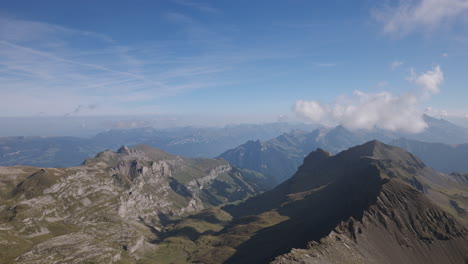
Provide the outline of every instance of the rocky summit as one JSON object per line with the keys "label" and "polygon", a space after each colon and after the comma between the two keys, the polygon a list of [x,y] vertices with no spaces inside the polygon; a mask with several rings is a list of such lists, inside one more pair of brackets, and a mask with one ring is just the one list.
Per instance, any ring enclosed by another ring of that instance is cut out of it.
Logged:
{"label": "rocky summit", "polygon": [[219,159],[189,158],[173,155],[145,145],[140,145],[133,148],[123,147],[116,152],[106,151],[99,153],[95,158],[86,160],[81,166],[68,168],[41,168],[21,166],[7,167],[0,167],[0,263],[134,263],[143,259],[147,253],[158,249],[155,242],[169,219],[190,215],[208,207],[241,200],[271,188],[272,182],[259,173],[234,168],[226,161]]}

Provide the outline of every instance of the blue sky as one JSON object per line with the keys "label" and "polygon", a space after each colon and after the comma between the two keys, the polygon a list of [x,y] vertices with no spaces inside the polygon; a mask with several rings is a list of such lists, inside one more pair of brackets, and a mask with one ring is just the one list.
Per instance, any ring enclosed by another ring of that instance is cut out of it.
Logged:
{"label": "blue sky", "polygon": [[[377,125],[372,119],[390,119],[389,123],[377,126],[394,129],[415,119],[395,120],[386,114],[399,115],[398,108],[419,115],[425,111],[434,115],[463,117],[468,114],[468,0],[337,1],[200,1],[188,0],[142,1],[25,1],[3,1],[0,5],[0,94],[3,100],[0,106],[0,116],[68,116],[131,115],[191,116],[228,122],[254,122],[275,121],[280,117],[285,120],[301,119],[321,123],[346,123],[364,120],[363,127]],[[361,114],[370,111],[384,114],[370,117]],[[428,93],[431,83],[437,87]],[[375,109],[376,105],[387,107]]]}

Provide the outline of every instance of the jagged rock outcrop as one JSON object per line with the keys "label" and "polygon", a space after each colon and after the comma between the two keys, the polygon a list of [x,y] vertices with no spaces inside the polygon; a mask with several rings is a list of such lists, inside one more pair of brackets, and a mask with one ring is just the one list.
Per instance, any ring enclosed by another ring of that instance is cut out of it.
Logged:
{"label": "jagged rock outcrop", "polygon": [[[221,222],[210,231],[196,232],[186,226],[200,227],[184,221],[185,227],[170,231],[157,252],[170,259],[172,251],[181,254],[180,245],[187,251],[187,257],[176,260],[180,263],[272,263],[278,264],[304,263],[464,263],[468,258],[468,233],[463,216],[457,212],[451,201],[456,201],[461,210],[467,207],[463,196],[468,190],[466,186],[454,181],[451,176],[434,171],[423,164],[419,159],[402,149],[386,145],[376,140],[351,148],[334,156],[321,149],[309,154],[294,176],[272,190],[249,199],[242,204],[223,206],[223,210],[234,218]],[[161,259],[161,263],[172,263],[175,257],[168,261]],[[205,220],[204,225],[209,227],[212,222]],[[189,243],[195,243],[196,247],[191,248]]]}
{"label": "jagged rock outcrop", "polygon": [[0,201],[0,263],[81,263],[85,262],[100,263],[108,263],[118,261],[134,262],[156,248],[153,243],[169,218],[184,216],[201,210],[209,206],[241,200],[266,190],[269,185],[268,180],[263,175],[234,168],[226,161],[219,159],[189,158],[169,154],[157,149],[142,145],[133,148],[123,147],[116,152],[106,151],[98,154],[95,158],[86,160],[81,167],[64,168],[0,167],[0,188],[2,195]]}
{"label": "jagged rock outcrop", "polygon": [[343,221],[338,225],[326,236],[317,241],[310,241],[305,249],[293,249],[291,252],[278,257],[271,263],[275,264],[310,263],[406,263],[426,263],[430,264],[447,263],[464,263],[468,257],[467,251],[468,247],[468,230],[450,214],[437,207],[422,193],[410,187],[402,181],[392,179],[383,184],[375,203],[365,210],[360,218],[356,219],[352,217]]}
{"label": "jagged rock outcrop", "polygon": [[[339,177],[322,190],[322,195],[333,195],[332,191],[338,191],[333,199],[340,199],[339,194],[351,200],[343,203],[353,209],[343,215],[337,226],[328,226],[315,222],[316,228],[322,228],[323,235],[311,236],[309,242],[300,249],[293,249],[288,253],[278,257],[271,263],[278,264],[304,263],[464,263],[468,258],[468,232],[464,221],[443,209],[447,204],[438,192],[444,186],[458,186],[455,182],[449,180],[445,175],[432,171],[415,157],[399,148],[391,147],[377,141],[373,141],[341,153],[334,160],[336,166],[341,167],[345,163],[354,163],[353,167],[345,166],[348,176]],[[312,165],[305,163],[302,168],[306,173],[298,172],[297,177],[309,175],[315,178],[311,172],[320,170],[323,165]],[[325,213],[330,222],[338,213],[332,209],[322,210],[318,204],[313,210]],[[466,186],[458,185],[459,192],[466,191]],[[352,191],[348,189],[363,188]],[[318,219],[314,216],[310,219]]]}

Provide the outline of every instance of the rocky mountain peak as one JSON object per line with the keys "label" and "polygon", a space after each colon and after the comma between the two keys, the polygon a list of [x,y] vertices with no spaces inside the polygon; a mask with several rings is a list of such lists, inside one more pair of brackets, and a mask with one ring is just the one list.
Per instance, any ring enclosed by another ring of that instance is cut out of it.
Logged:
{"label": "rocky mountain peak", "polygon": [[321,148],[318,148],[318,149],[312,152],[304,159],[304,163],[317,163],[322,161],[332,156],[333,156],[333,154]]}
{"label": "rocky mountain peak", "polygon": [[131,149],[126,146],[122,146],[122,147],[118,149],[117,153],[122,154],[129,154],[133,151]]}
{"label": "rocky mountain peak", "polygon": [[[223,208],[239,219],[251,219],[252,226],[260,223],[255,217],[260,217],[274,212],[289,219],[276,225],[256,232],[253,237],[236,249],[236,254],[229,259],[227,263],[265,263],[279,252],[291,252],[282,258],[278,258],[275,263],[386,263],[385,259],[391,259],[390,263],[401,263],[411,259],[408,263],[459,263],[466,258],[466,228],[451,214],[446,212],[441,208],[450,208],[450,200],[455,198],[445,196],[439,189],[442,183],[447,182],[443,175],[428,168],[416,158],[404,150],[374,140],[354,147],[333,156],[320,149],[310,153],[295,175],[272,190],[238,205]],[[434,253],[435,248],[444,248],[444,252]],[[273,237],[282,237],[274,243],[269,243]],[[454,258],[450,262],[443,259],[449,257]],[[458,189],[457,193],[463,193],[463,189]],[[292,248],[305,248],[298,251]],[[258,254],[251,254],[252,250]]]}

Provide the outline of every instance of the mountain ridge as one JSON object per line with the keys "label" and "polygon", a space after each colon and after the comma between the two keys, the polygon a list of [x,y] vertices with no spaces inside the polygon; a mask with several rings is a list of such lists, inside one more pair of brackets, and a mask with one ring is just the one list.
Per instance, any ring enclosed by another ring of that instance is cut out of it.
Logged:
{"label": "mountain ridge", "polygon": [[[452,143],[455,142],[461,143],[468,142],[468,129],[454,125],[447,121],[426,116],[423,117],[430,127],[423,132],[417,134],[397,133],[381,130],[360,130],[350,131],[341,126],[326,129],[322,128],[309,132],[296,132],[286,133],[276,138],[263,142],[259,141],[254,144],[251,142],[241,145],[236,148],[228,150],[219,156],[240,167],[255,170],[267,175],[274,177],[281,182],[292,176],[302,162],[304,157],[309,153],[317,148],[323,148],[333,153],[337,153],[356,145],[359,145],[372,140],[378,140],[390,144],[395,144],[401,147],[406,147],[410,151],[418,148],[414,148],[409,144],[399,143],[398,139],[406,137],[408,142],[412,139],[426,140],[429,142],[443,141]],[[429,165],[448,173],[447,166],[441,166],[440,162],[421,151],[415,153],[420,155]],[[463,156],[458,157],[459,162],[455,162],[449,163],[458,168],[466,168],[467,162],[463,162]],[[446,160],[443,155],[434,156]],[[277,165],[282,164],[281,168]],[[438,144],[434,143],[426,143],[429,144]]]}
{"label": "mountain ridge", "polygon": [[[232,215],[233,219],[224,224],[224,228],[213,233],[200,234],[192,240],[198,246],[192,249],[187,243],[188,257],[180,263],[267,263],[271,261],[277,263],[402,263],[396,256],[402,255],[411,263],[462,263],[468,256],[465,250],[468,246],[466,224],[453,207],[449,213],[450,200],[457,197],[447,197],[441,186],[459,186],[457,194],[464,194],[468,188],[460,186],[449,176],[433,171],[411,154],[398,147],[389,146],[377,141],[372,141],[333,155],[320,149],[308,156],[293,177],[271,190],[251,198],[240,204],[223,206],[222,209]],[[163,248],[158,252],[165,257],[178,252],[177,245],[168,238],[162,242]],[[342,250],[346,255],[333,257],[335,250]],[[185,246],[183,236],[179,233],[178,242]],[[458,197],[461,203],[464,198]]]}
{"label": "mountain ridge", "polygon": [[121,145],[134,146],[140,144],[146,144],[172,153],[190,157],[213,157],[217,156],[226,150],[237,146],[250,139],[259,139],[266,140],[296,128],[307,129],[312,129],[313,126],[304,124],[276,123],[267,123],[265,124],[244,124],[227,126],[219,128],[215,127],[184,127],[161,129],[150,128],[115,129],[99,133],[88,138],[65,136],[34,136],[0,137],[0,165],[7,166],[20,165],[46,167],[63,167],[78,166],[85,158],[91,158],[104,149],[117,150]]}
{"label": "mountain ridge", "polygon": [[[236,217],[252,214],[252,209],[254,214],[265,213],[254,208],[264,207],[266,201],[270,202],[269,210],[276,208],[280,213],[288,215],[290,219],[266,230],[262,230],[263,234],[257,234],[258,239],[249,239],[227,263],[234,263],[241,261],[248,263],[265,263],[269,257],[262,259],[247,255],[247,249],[257,245],[263,245],[273,236],[277,235],[284,238],[275,249],[265,248],[254,250],[271,256],[283,252],[285,247],[293,247],[304,246],[306,240],[318,241],[342,222],[346,228],[340,228],[341,232],[350,231],[349,223],[362,221],[365,214],[374,214],[372,221],[381,221],[379,214],[386,211],[381,208],[389,210],[395,206],[400,209],[400,214],[405,214],[413,210],[406,210],[399,197],[408,197],[407,202],[416,199],[422,199],[421,203],[413,206],[414,210],[434,210],[441,214],[442,219],[457,230],[444,233],[445,224],[435,223],[433,233],[426,233],[425,228],[432,226],[421,227],[414,227],[407,223],[418,235],[412,242],[416,243],[424,236],[437,241],[466,235],[466,228],[457,222],[454,217],[443,211],[426,197],[424,190],[419,189],[417,184],[411,180],[414,175],[397,174],[395,168],[400,169],[403,161],[415,166],[419,170],[423,164],[408,153],[405,157],[400,157],[404,150],[386,145],[377,141],[372,141],[352,148],[314,164],[304,163],[293,177],[273,190],[248,200],[244,203],[226,210]],[[273,196],[283,196],[284,199],[270,205]],[[350,233],[348,237],[352,239],[357,236],[359,227],[352,227],[356,230]],[[321,216],[303,214],[308,210],[320,212]],[[465,240],[461,242],[464,247],[458,247],[458,255],[468,245]],[[424,217],[428,222],[431,217],[424,212],[417,217]],[[389,204],[385,205],[380,201],[386,198]],[[417,216],[412,216],[405,219],[409,222]],[[380,264],[384,259],[375,257]],[[431,263],[425,260],[414,263]],[[370,207],[375,207],[375,211],[368,211]],[[392,259],[390,255],[385,255],[387,259]],[[326,177],[318,177],[322,173]],[[293,262],[281,262],[276,263],[295,263]],[[400,196],[396,193],[406,193]],[[410,167],[404,171],[411,171]],[[344,201],[340,196],[346,197]]]}
{"label": "mountain ridge", "polygon": [[183,217],[200,211],[208,207],[241,200],[270,188],[270,181],[258,173],[239,169],[220,159],[190,158],[174,155],[146,146],[131,148],[123,146],[116,152],[108,150],[100,153],[94,158],[86,160],[82,166],[67,168],[40,168],[20,166],[0,168],[0,263],[40,263],[46,256],[48,263],[59,263],[66,256],[75,262],[126,262],[141,258],[150,250],[155,250],[154,243],[158,238],[168,219]]}

